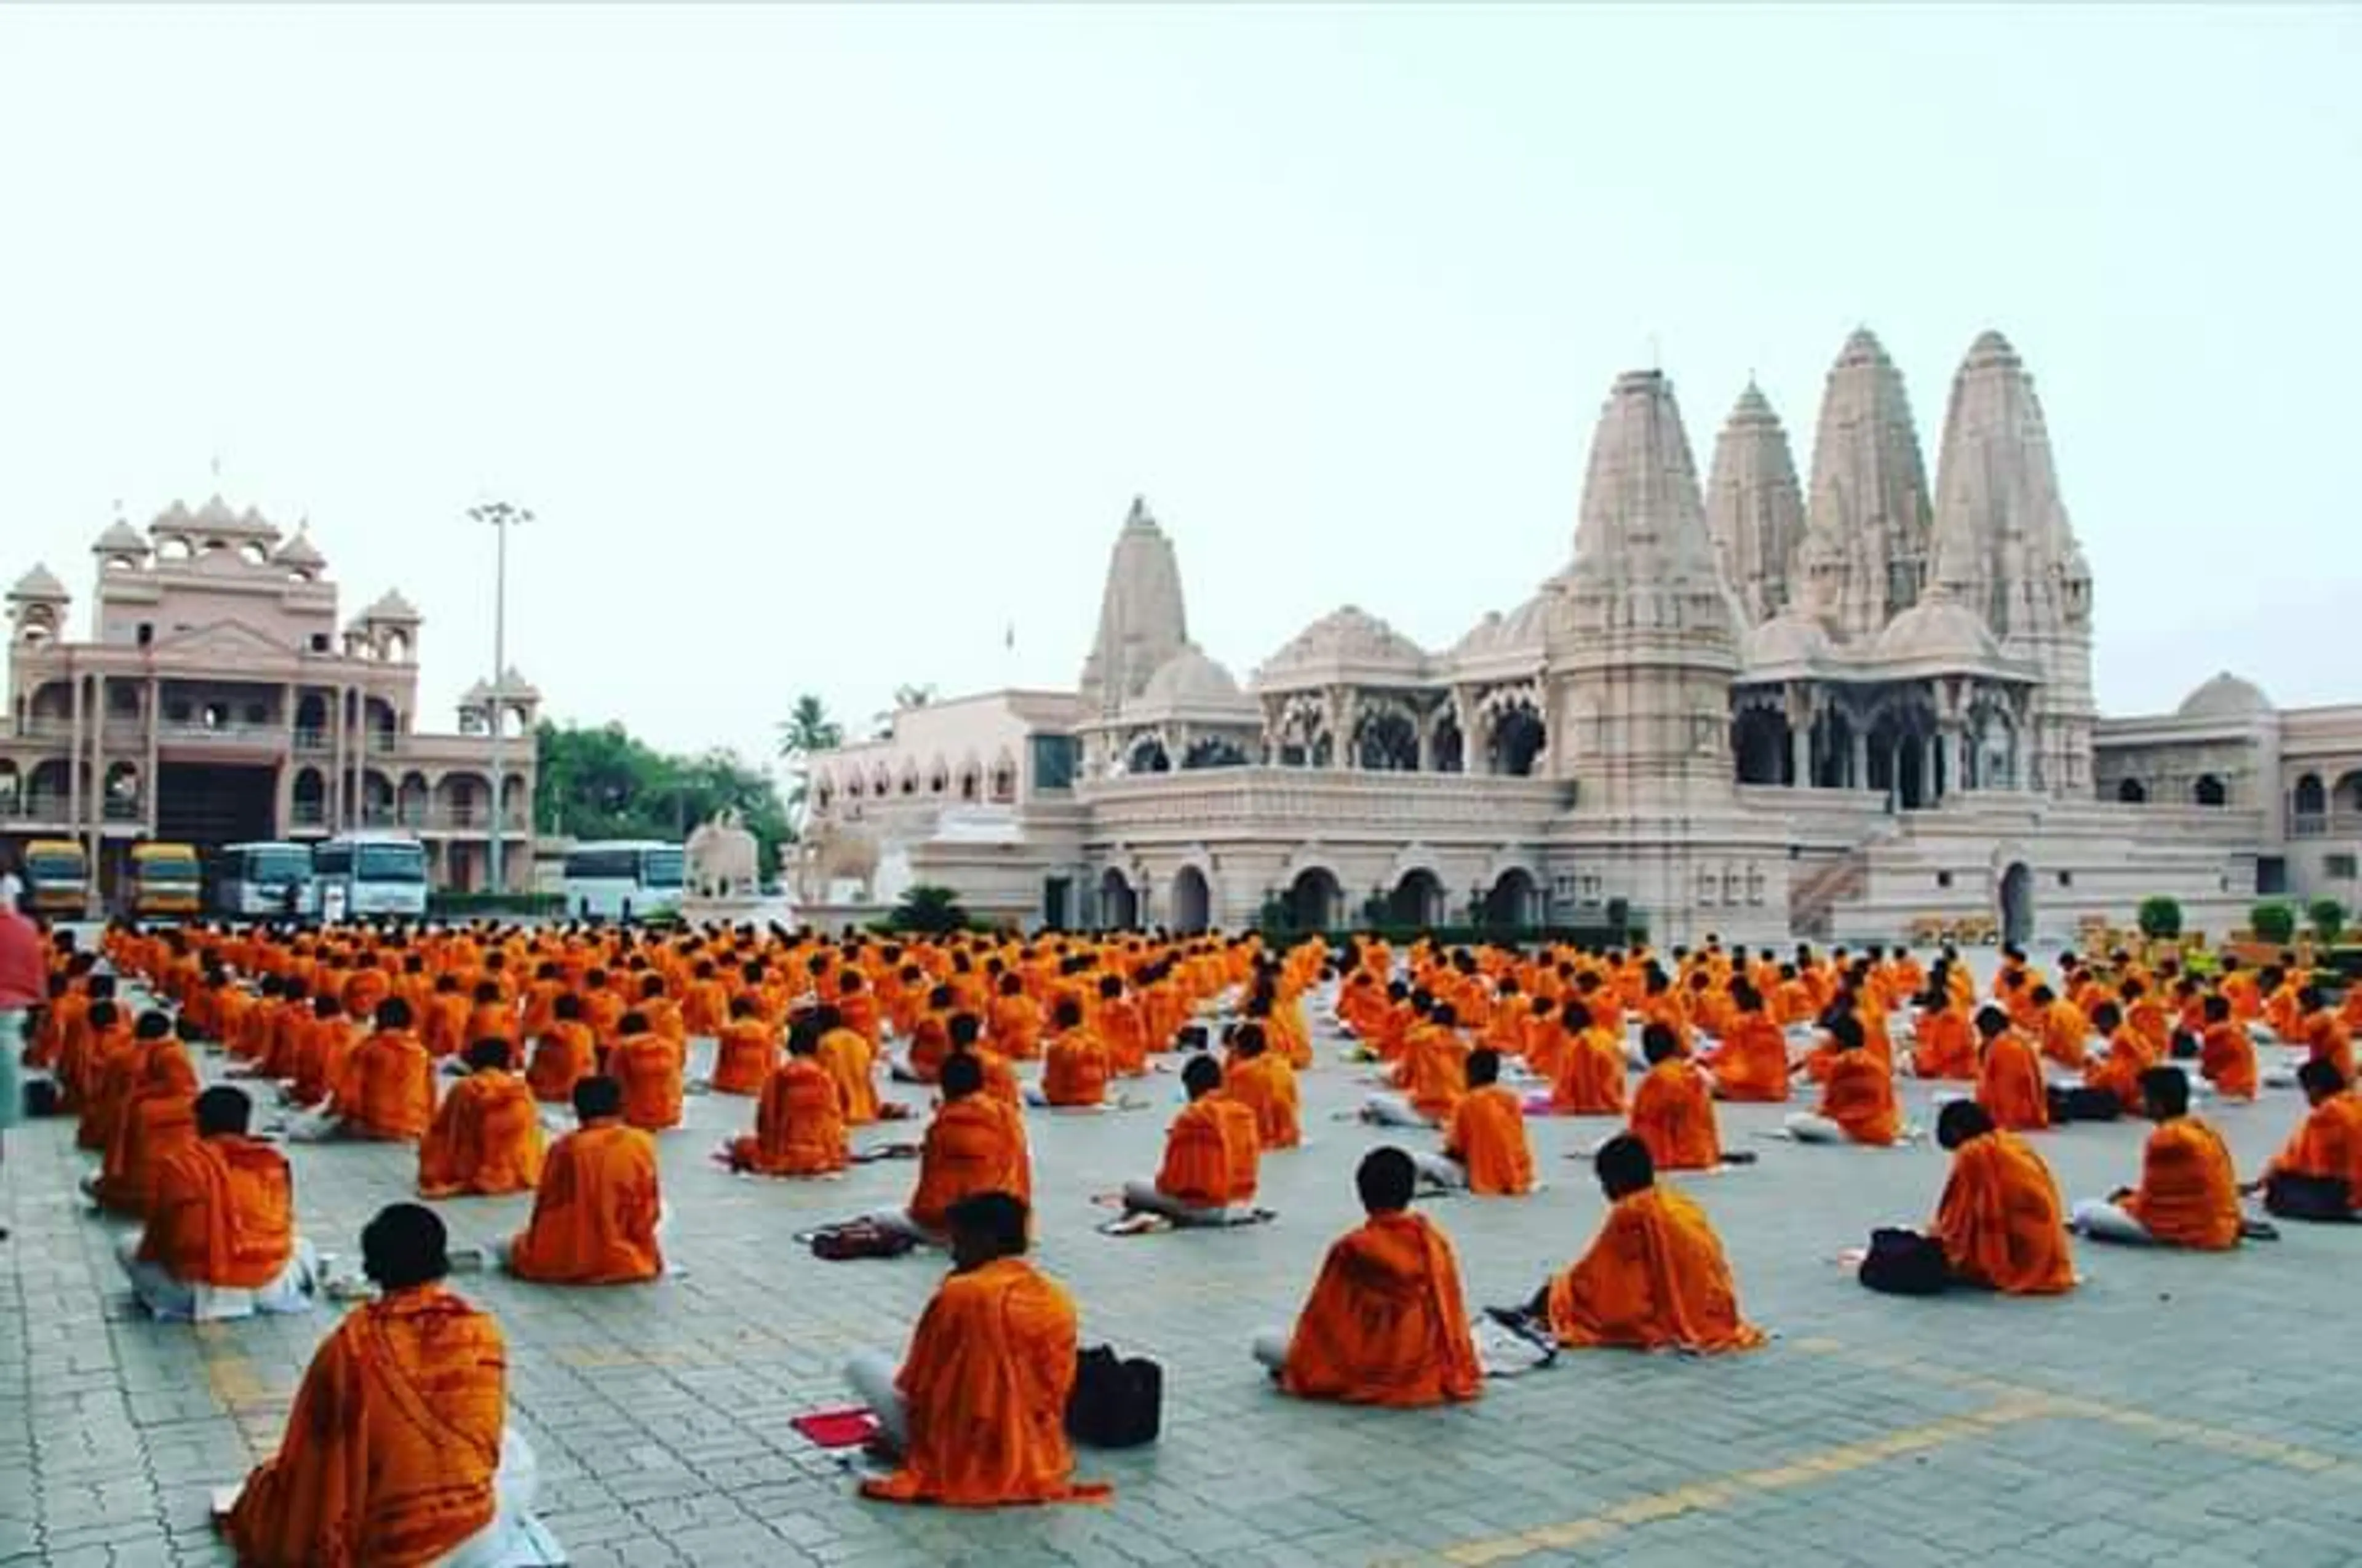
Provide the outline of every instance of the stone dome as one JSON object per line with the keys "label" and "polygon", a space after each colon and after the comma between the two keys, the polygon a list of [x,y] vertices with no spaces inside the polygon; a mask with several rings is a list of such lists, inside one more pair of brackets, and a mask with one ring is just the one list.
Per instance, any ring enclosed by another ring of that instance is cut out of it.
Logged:
{"label": "stone dome", "polygon": [[1296,674],[1332,670],[1341,666],[1416,679],[1423,673],[1427,657],[1418,646],[1378,617],[1350,603],[1315,622],[1277,651],[1257,672],[1257,680],[1265,682]]}
{"label": "stone dome", "polygon": [[1827,659],[1835,652],[1830,638],[1819,622],[1802,610],[1791,609],[1756,626],[1744,636],[1741,653],[1743,666],[1749,669],[1809,665]]}
{"label": "stone dome", "polygon": [[421,618],[419,613],[398,590],[390,589],[362,613],[362,620],[367,621],[417,624]]}
{"label": "stone dome", "polygon": [[277,564],[294,569],[315,571],[326,567],[326,558],[309,539],[307,528],[299,528],[297,533],[271,557]]}
{"label": "stone dome", "polygon": [[2196,688],[2178,707],[2177,715],[2183,718],[2204,719],[2243,718],[2273,712],[2273,705],[2266,694],[2252,682],[2224,670]]}
{"label": "stone dome", "polygon": [[69,599],[68,591],[60,580],[44,566],[37,564],[16,582],[7,596],[10,600],[36,603],[63,603]]}
{"label": "stone dome", "polygon": [[149,552],[149,542],[125,520],[119,517],[109,525],[94,544],[94,552],[104,556],[144,558]]}
{"label": "stone dome", "polygon": [[1237,681],[1228,669],[1191,642],[1153,672],[1139,701],[1144,705],[1167,707],[1191,703],[1236,703],[1244,696]]}
{"label": "stone dome", "polygon": [[1999,661],[1999,646],[1981,619],[1956,598],[1937,588],[1924,592],[1917,602],[1894,618],[1877,638],[1875,657],[1883,663],[1966,662],[1981,665]]}
{"label": "stone dome", "polygon": [[1541,651],[1546,642],[1551,589],[1548,585],[1507,614],[1491,611],[1452,646],[1450,657],[1456,661],[1468,661]]}

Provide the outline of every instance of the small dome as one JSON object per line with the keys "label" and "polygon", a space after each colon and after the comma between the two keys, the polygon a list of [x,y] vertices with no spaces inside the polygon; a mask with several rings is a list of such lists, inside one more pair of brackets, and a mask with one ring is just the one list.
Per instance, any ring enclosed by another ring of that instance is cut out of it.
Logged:
{"label": "small dome", "polygon": [[296,569],[316,570],[326,566],[326,558],[309,539],[307,527],[300,527],[295,535],[276,551],[272,558],[278,564]]}
{"label": "small dome", "polygon": [[2196,688],[2180,705],[2176,712],[2179,717],[2215,719],[2247,717],[2274,711],[2269,698],[2254,683],[2224,670]]}
{"label": "small dome", "polygon": [[1259,680],[1344,665],[1378,668],[1388,672],[1416,677],[1423,673],[1427,657],[1418,646],[1381,619],[1350,603],[1315,622],[1275,653],[1256,674]]}
{"label": "small dome", "polygon": [[530,701],[538,700],[541,694],[518,670],[515,666],[512,665],[501,675],[496,692],[498,696]]}
{"label": "small dome", "polygon": [[1243,695],[1232,674],[1193,644],[1187,644],[1152,675],[1138,701],[1143,705],[1170,706],[1187,703],[1237,702]]}
{"label": "small dome", "polygon": [[1982,620],[1943,588],[1926,590],[1916,603],[1895,617],[1881,634],[1875,646],[1875,657],[1882,662],[1948,662],[1991,663],[2000,660],[1999,647]]}
{"label": "small dome", "polygon": [[37,565],[19,579],[6,597],[14,602],[63,603],[71,597],[65,587],[44,565]]}
{"label": "small dome", "polygon": [[460,701],[463,705],[480,706],[489,701],[491,695],[491,690],[488,682],[479,678],[461,694]]}
{"label": "small dome", "polygon": [[421,618],[418,612],[398,590],[389,590],[363,612],[362,620],[367,621],[403,624],[416,624]]}
{"label": "small dome", "polygon": [[149,553],[149,542],[126,521],[119,517],[111,523],[94,544],[94,553],[108,557],[125,556],[143,558]]}
{"label": "small dome", "polygon": [[1751,629],[1742,642],[1742,664],[1749,669],[1781,668],[1811,664],[1828,658],[1834,651],[1828,635],[1818,621],[1800,609],[1792,608]]}
{"label": "small dome", "polygon": [[1492,611],[1452,646],[1449,657],[1457,663],[1542,652],[1546,641],[1552,584],[1546,584],[1529,599],[1505,615]]}

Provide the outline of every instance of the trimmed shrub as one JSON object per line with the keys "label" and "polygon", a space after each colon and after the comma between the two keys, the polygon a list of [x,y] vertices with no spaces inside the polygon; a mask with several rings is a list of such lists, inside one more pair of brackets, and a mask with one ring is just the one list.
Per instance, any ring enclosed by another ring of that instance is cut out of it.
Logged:
{"label": "trimmed shrub", "polygon": [[2283,900],[2273,900],[2260,902],[2252,908],[2250,919],[2251,928],[2258,940],[2268,944],[2284,945],[2292,939],[2296,925],[2296,911],[2292,905]]}
{"label": "trimmed shrub", "polygon": [[2136,922],[2143,935],[2154,939],[2173,939],[2182,934],[2183,912],[2178,900],[2169,896],[2158,895],[2144,899],[2138,907]]}

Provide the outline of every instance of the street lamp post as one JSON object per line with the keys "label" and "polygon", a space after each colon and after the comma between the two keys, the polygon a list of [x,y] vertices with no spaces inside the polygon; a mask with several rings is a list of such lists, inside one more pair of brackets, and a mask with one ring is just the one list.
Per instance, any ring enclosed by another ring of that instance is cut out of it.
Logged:
{"label": "street lamp post", "polygon": [[468,515],[480,524],[490,524],[496,535],[496,558],[493,667],[487,712],[490,725],[491,823],[490,891],[496,895],[504,891],[505,825],[504,799],[504,720],[502,698],[505,679],[505,591],[507,538],[511,526],[533,521],[532,512],[502,500],[470,506]]}

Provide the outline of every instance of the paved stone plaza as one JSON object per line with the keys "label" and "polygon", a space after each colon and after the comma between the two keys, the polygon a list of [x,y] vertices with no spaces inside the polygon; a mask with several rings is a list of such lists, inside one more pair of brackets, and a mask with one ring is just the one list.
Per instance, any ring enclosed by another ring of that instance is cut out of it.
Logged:
{"label": "paved stone plaza", "polygon": [[[1329,1240],[1356,1215],[1348,1173],[1374,1132],[1332,1116],[1365,1090],[1329,1038],[1305,1086],[1308,1147],[1265,1160],[1263,1190],[1279,1222],[1236,1231],[1104,1238],[1087,1195],[1152,1174],[1178,1079],[1138,1085],[1151,1109],[1098,1116],[1032,1115],[1042,1260],[1081,1304],[1085,1339],[1157,1357],[1168,1370],[1164,1439],[1153,1450],[1083,1456],[1083,1473],[1114,1481],[1114,1503],[973,1514],[860,1502],[848,1470],[789,1430],[789,1417],[846,1401],[838,1369],[856,1348],[900,1349],[941,1259],[824,1264],[790,1241],[811,1223],[901,1199],[915,1167],[886,1161],[824,1182],[733,1177],[707,1158],[721,1135],[752,1122],[750,1099],[692,1098],[686,1129],[664,1139],[668,1253],[686,1275],[653,1286],[552,1290],[480,1275],[458,1284],[498,1316],[510,1341],[512,1410],[541,1456],[543,1516],[579,1564],[894,1563],[1273,1564],[1562,1562],[1923,1564],[2350,1563],[2362,1552],[2362,1430],[2339,1346],[2362,1231],[2290,1226],[2284,1240],[2215,1257],[2080,1249],[2086,1285],[2065,1300],[1873,1297],[1831,1260],[1879,1222],[1926,1220],[1946,1170],[1932,1146],[1890,1153],[1757,1141],[1780,1107],[1723,1107],[1726,1143],[1761,1152],[1760,1165],[1688,1184],[1726,1237],[1748,1315],[1779,1337],[1762,1353],[1712,1361],[1591,1352],[1490,1389],[1473,1407],[1409,1414],[1307,1405],[1277,1396],[1246,1355],[1253,1333],[1288,1321]],[[110,1253],[120,1229],[89,1215],[72,1191],[86,1165],[61,1120],[12,1133],[0,1188],[0,1564],[71,1568],[226,1562],[206,1524],[207,1495],[272,1448],[310,1351],[337,1311],[190,1330],[136,1317]],[[1519,1298],[1584,1243],[1604,1208],[1587,1165],[1562,1156],[1609,1130],[1597,1120],[1530,1122],[1549,1191],[1525,1201],[1452,1199],[1430,1207],[1458,1245],[1471,1305]],[[353,1144],[294,1153],[304,1232],[345,1255],[376,1207],[411,1193],[413,1150]],[[2099,1192],[2135,1175],[2141,1125],[2055,1132],[2037,1140],[2070,1197]],[[2246,1175],[2279,1144],[2301,1103],[2288,1090],[2219,1116]],[[527,1213],[524,1198],[439,1204],[459,1242],[506,1233]],[[1924,1088],[1905,1086],[1913,1116],[1930,1121]]]}

